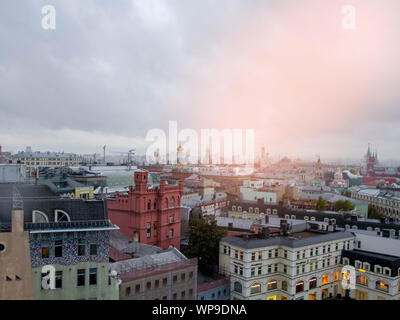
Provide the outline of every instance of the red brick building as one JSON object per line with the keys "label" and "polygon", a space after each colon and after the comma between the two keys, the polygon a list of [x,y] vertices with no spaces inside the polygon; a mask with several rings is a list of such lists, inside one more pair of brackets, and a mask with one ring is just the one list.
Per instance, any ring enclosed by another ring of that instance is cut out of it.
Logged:
{"label": "red brick building", "polygon": [[134,177],[135,187],[130,186],[128,194],[119,194],[117,191],[114,198],[107,201],[109,217],[113,224],[120,226],[120,231],[134,241],[148,244],[160,247],[166,249],[171,245],[180,250],[180,244],[181,223],[180,214],[181,197],[183,193],[183,181],[176,185],[166,185],[165,181],[161,180],[159,188],[148,189],[148,172],[142,171],[136,171]]}

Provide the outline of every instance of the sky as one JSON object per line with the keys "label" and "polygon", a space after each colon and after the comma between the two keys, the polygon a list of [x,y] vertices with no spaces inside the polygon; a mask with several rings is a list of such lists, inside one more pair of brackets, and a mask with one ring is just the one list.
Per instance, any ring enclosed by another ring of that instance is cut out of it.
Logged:
{"label": "sky", "polygon": [[[19,151],[30,145],[34,150],[85,153],[102,153],[102,146],[107,145],[107,152],[124,152],[135,147],[138,153],[144,152],[149,143],[145,141],[147,131],[157,128],[168,131],[168,121],[178,121],[178,129],[255,129],[257,149],[264,145],[270,154],[275,155],[313,159],[319,154],[322,158],[360,158],[365,154],[369,141],[378,151],[380,159],[398,159],[400,147],[400,76],[399,72],[400,42],[400,2],[395,0],[350,0],[346,1],[294,0],[121,0],[63,0],[29,1],[1,0],[0,5],[0,143],[4,150]],[[56,10],[56,30],[42,29],[43,5],[53,5]],[[344,29],[342,8],[345,3],[355,8],[355,30]]]}

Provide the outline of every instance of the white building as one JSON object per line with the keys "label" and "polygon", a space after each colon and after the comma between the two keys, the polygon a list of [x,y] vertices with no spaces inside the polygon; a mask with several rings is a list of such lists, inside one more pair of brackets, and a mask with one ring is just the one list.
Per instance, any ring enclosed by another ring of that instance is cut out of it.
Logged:
{"label": "white building", "polygon": [[82,157],[76,154],[69,153],[41,152],[20,152],[12,156],[12,164],[18,164],[25,165],[26,171],[28,177],[34,176],[37,168],[44,167],[56,167],[73,166],[77,166],[83,159]]}
{"label": "white building", "polygon": [[294,233],[289,236],[267,237],[262,238],[228,237],[223,238],[220,243],[219,268],[219,273],[231,276],[231,299],[262,300],[318,300],[336,296],[343,293],[341,285],[341,253],[343,249],[352,251],[353,247],[354,234],[346,231],[324,233],[308,230]]}

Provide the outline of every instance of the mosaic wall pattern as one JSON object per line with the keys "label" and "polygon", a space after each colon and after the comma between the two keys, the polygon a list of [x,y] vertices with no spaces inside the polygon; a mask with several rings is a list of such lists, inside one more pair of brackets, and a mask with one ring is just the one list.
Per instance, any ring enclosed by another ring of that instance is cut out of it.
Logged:
{"label": "mosaic wall pattern", "polygon": [[[109,231],[94,231],[92,232],[75,232],[53,233],[30,234],[30,243],[32,268],[55,264],[66,265],[73,265],[82,262],[108,262],[109,238]],[[86,247],[84,256],[78,256],[78,239],[86,239]],[[62,257],[55,257],[55,240],[63,240],[62,253]],[[50,258],[42,258],[42,247],[46,247],[50,247]],[[97,255],[90,255],[90,244],[97,244]]]}

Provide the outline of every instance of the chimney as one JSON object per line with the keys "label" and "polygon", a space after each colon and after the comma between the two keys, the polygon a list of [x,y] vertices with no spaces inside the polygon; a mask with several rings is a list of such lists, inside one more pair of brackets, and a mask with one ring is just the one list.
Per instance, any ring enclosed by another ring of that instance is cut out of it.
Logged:
{"label": "chimney", "polygon": [[265,239],[269,238],[269,227],[264,227],[262,230],[261,235],[263,239]]}

